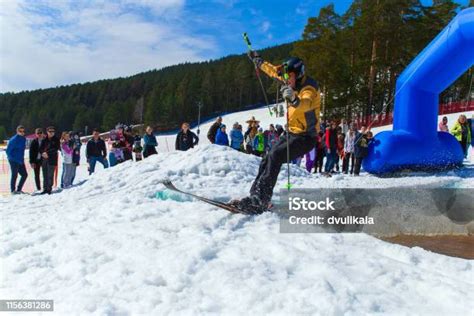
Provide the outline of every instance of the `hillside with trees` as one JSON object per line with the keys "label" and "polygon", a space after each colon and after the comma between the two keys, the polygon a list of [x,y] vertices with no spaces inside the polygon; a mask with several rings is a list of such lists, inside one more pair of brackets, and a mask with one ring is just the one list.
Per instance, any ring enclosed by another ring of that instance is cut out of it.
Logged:
{"label": "hillside with trees", "polygon": [[[324,97],[324,112],[326,116],[351,117],[355,114],[369,115],[379,113],[386,104],[385,110],[389,112],[393,110],[393,101],[396,79],[406,67],[431,40],[445,27],[462,7],[450,0],[434,0],[432,6],[422,6],[419,0],[395,0],[391,1],[373,0],[355,0],[347,12],[342,15],[336,13],[332,4],[321,9],[318,16],[309,19],[304,31],[302,41],[295,44],[294,54],[303,58],[306,62],[309,71],[319,83]],[[473,71],[472,67],[440,95],[440,103],[465,100],[469,97]]]}
{"label": "hillside with trees", "polygon": [[[186,63],[138,74],[130,77],[99,81],[17,93],[0,93],[0,128],[4,127],[10,136],[19,123],[28,127],[30,132],[36,126],[54,125],[60,130],[84,131],[86,125],[90,128],[99,127],[107,131],[118,123],[135,124],[144,122],[165,129],[176,128],[182,121],[193,121],[197,119],[198,111],[197,102],[203,102],[202,115],[208,115],[215,112],[237,110],[247,105],[261,102],[264,98],[258,82],[255,77],[255,71],[253,65],[245,54],[230,56],[217,60],[195,63]],[[262,54],[273,62],[280,62],[291,52],[292,44],[287,44],[262,50]],[[272,81],[263,77],[265,87],[270,88]]]}
{"label": "hillside with trees", "polygon": [[[460,9],[459,5],[450,0],[434,0],[432,6],[425,7],[417,0],[355,0],[347,12],[342,15],[336,14],[333,4],[322,8],[317,16],[309,18],[301,40],[297,42],[268,48],[261,51],[261,56],[274,63],[281,63],[288,55],[295,55],[305,59],[307,72],[318,80],[323,93],[324,113],[326,117],[350,117],[355,114],[367,115],[378,112],[387,104],[386,111],[392,111],[396,78],[410,62],[447,24]],[[204,62],[180,64],[127,77],[25,92],[0,94],[0,133],[11,135],[18,124],[27,126],[30,133],[34,127],[54,125],[60,130],[84,131],[85,127],[109,130],[118,122],[129,124],[146,123],[162,129],[175,129],[182,121],[196,121],[199,101],[203,103],[202,116],[220,112],[242,109],[246,106],[264,102],[264,97],[255,75],[254,69],[246,55],[242,54]],[[473,74],[471,68],[441,95],[441,102],[465,100],[468,96]],[[274,101],[276,96],[276,84],[262,75],[265,88],[270,101]]]}

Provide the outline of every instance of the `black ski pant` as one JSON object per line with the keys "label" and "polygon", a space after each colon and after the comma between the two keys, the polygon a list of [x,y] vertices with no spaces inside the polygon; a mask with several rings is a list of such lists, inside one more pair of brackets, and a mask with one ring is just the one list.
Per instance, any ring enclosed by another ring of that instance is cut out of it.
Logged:
{"label": "black ski pant", "polygon": [[[250,190],[250,194],[259,198],[264,205],[270,202],[273,194],[273,190],[277,180],[282,165],[287,162],[287,136],[282,136],[279,141],[275,144],[264,158],[263,158],[259,167],[258,175],[254,181]],[[314,137],[289,133],[288,141],[290,154],[290,161],[294,159],[302,156],[314,148],[315,144]]]}
{"label": "black ski pant", "polygon": [[349,161],[351,166],[350,170],[350,174],[353,174],[354,168],[354,153],[350,153],[346,152],[344,156],[343,163],[342,171],[347,174],[349,170]]}
{"label": "black ski pant", "polygon": [[48,164],[48,160],[44,159],[42,163],[43,179],[43,191],[50,193],[52,192],[52,188],[54,183],[54,175],[56,167],[55,165]]}
{"label": "black ski pant", "polygon": [[325,155],[324,150],[322,149],[318,149],[316,157],[315,169],[314,172],[315,173],[319,171],[321,174],[323,167],[323,162]]}
{"label": "black ski pant", "polygon": [[363,159],[363,157],[356,157],[355,160],[354,176],[355,175],[359,175],[360,172]]}
{"label": "black ski pant", "polygon": [[468,153],[468,145],[467,140],[463,140],[465,141],[459,141],[460,144],[463,152],[464,158],[466,158]]}
{"label": "black ski pant", "polygon": [[42,166],[42,164],[40,161],[39,163],[35,163],[34,166],[33,171],[34,169],[34,174],[36,187],[38,191],[41,190],[41,185],[40,174]]}

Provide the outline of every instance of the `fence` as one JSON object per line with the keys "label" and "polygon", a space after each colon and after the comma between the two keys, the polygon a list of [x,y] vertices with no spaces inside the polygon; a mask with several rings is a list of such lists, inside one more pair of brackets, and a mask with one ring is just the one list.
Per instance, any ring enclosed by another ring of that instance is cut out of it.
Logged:
{"label": "fence", "polygon": [[[393,112],[376,115],[371,115],[363,117],[356,117],[352,120],[359,128],[363,125],[370,125],[373,127],[378,127],[393,124]],[[443,104],[439,104],[439,115],[443,115],[461,112],[465,112],[474,111],[474,101],[467,102],[455,102]]]}

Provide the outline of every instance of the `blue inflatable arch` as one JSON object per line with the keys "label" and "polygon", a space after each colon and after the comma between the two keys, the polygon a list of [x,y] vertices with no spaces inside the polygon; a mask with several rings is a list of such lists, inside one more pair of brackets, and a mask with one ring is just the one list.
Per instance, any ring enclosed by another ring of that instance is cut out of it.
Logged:
{"label": "blue inflatable arch", "polygon": [[461,147],[455,138],[448,133],[437,131],[439,94],[474,64],[474,8],[462,10],[423,51],[419,54],[403,72],[397,80],[394,110],[394,118],[393,131],[387,131],[377,134],[374,141],[369,147],[369,155],[363,162],[364,169],[371,173],[380,174],[394,172],[406,169],[415,170],[439,170],[461,165],[463,160],[463,155]]}

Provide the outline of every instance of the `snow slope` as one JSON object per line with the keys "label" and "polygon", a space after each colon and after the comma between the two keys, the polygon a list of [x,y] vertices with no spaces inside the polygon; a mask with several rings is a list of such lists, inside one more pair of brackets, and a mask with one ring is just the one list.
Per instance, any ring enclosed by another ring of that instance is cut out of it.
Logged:
{"label": "snow slope", "polygon": [[[274,214],[266,214],[256,217],[233,215],[209,205],[194,201],[179,202],[154,198],[162,179],[169,178],[181,188],[222,199],[245,196],[257,171],[260,159],[215,145],[202,145],[190,151],[163,153],[137,163],[128,162],[107,170],[101,170],[80,185],[50,196],[16,196],[0,197],[0,287],[0,298],[37,298],[54,299],[56,313],[60,315],[83,314],[109,315],[166,314],[269,314],[362,315],[366,314],[417,315],[468,315],[474,309],[473,278],[473,261],[443,256],[417,248],[412,249],[384,242],[364,234],[279,234],[279,218]],[[322,178],[297,168],[291,170],[296,186],[327,187],[369,187],[411,185],[440,185],[455,182],[464,187],[473,187],[472,165],[459,172],[467,175],[464,179],[454,172],[434,175],[418,174],[405,178],[385,179],[363,174],[360,178],[344,177]],[[283,171],[276,187],[283,187],[286,179]]]}

